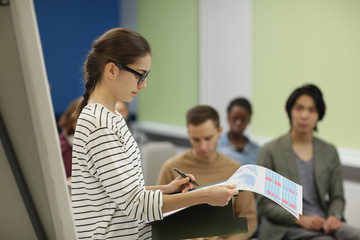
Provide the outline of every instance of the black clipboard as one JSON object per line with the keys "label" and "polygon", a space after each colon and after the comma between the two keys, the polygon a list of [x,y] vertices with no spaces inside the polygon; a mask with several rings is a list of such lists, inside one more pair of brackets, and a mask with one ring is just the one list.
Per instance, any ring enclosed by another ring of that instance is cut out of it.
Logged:
{"label": "black clipboard", "polygon": [[234,217],[232,203],[230,200],[227,206],[223,207],[216,207],[205,204],[198,205],[186,208],[171,215],[163,218],[163,220],[152,222],[152,240],[170,240],[192,238],[206,237],[226,235],[242,233],[248,233],[247,220],[245,217],[238,218]]}

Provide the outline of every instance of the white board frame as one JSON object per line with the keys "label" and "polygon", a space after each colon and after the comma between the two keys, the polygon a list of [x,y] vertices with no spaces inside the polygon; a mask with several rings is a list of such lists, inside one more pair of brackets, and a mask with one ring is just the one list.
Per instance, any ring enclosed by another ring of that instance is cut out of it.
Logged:
{"label": "white board frame", "polygon": [[[0,111],[2,116],[33,201],[48,239],[76,239],[75,230],[69,194],[67,189],[65,172],[61,155],[60,146],[42,51],[36,18],[32,0],[10,0],[8,5],[0,5],[0,29],[1,33],[0,44]],[[27,239],[37,239],[22,201],[13,176],[10,171],[7,157],[1,143],[0,145],[1,171],[5,171],[3,175],[7,177],[6,182],[1,182],[2,192],[2,198],[0,203],[2,213],[0,217],[0,239],[19,239],[19,236],[27,236]],[[11,211],[8,215],[5,211]]]}

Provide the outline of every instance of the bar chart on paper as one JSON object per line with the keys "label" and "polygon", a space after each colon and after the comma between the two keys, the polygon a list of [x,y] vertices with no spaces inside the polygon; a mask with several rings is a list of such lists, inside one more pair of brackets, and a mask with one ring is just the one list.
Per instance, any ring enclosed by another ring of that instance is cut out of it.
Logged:
{"label": "bar chart on paper", "polygon": [[243,165],[228,179],[227,184],[235,184],[238,190],[247,190],[255,192],[260,194],[266,197],[279,204],[296,217],[299,218],[299,214],[302,214],[302,186],[297,184],[277,173],[269,169],[256,165]]}
{"label": "bar chart on paper", "polygon": [[[267,197],[277,202],[281,205],[285,205],[289,209],[297,213],[299,203],[298,198],[299,194],[298,185],[286,178],[266,168],[265,185],[265,192],[267,195]],[[300,203],[301,205],[301,200]]]}
{"label": "bar chart on paper", "polygon": [[270,198],[276,201],[280,201],[281,184],[281,180],[279,175],[268,169],[266,169],[265,184],[265,192],[269,198]]}

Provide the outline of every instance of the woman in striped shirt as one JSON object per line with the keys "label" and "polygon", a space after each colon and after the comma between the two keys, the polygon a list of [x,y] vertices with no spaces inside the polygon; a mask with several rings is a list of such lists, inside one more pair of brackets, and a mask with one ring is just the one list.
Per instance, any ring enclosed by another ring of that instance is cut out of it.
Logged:
{"label": "woman in striped shirt", "polygon": [[[131,30],[123,28],[115,28],[105,33],[94,42],[84,65],[85,89],[84,97],[77,111],[78,117],[73,147],[72,186],[72,203],[77,234],[79,239],[151,239],[151,228],[149,222],[163,219],[163,213],[185,207],[205,203],[216,206],[226,205],[232,196],[238,193],[234,186],[218,186],[196,191],[186,192],[193,187],[189,180],[195,178],[191,175],[186,178],[179,177],[167,185],[153,186],[145,186],[142,172],[140,151],[123,118],[115,109],[116,101],[130,102],[141,90],[146,88],[146,78],[150,71],[151,59],[151,51],[148,42],[139,34]],[[169,194],[180,191],[184,193],[178,194]]]}

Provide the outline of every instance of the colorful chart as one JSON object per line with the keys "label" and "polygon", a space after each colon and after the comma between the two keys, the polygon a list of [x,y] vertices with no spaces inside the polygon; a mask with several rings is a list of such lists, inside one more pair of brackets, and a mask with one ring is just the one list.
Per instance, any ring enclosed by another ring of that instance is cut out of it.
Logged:
{"label": "colorful chart", "polygon": [[269,198],[279,202],[280,201],[281,183],[281,176],[272,171],[267,169],[265,179],[266,179],[265,188],[265,192]]}
{"label": "colorful chart", "polygon": [[284,205],[288,208],[294,211],[297,211],[297,199],[298,195],[297,190],[297,184],[296,184],[288,179],[283,177],[275,172],[271,170],[267,169],[265,179],[266,179],[265,188],[265,194],[274,201],[277,201],[279,204]]}
{"label": "colorful chart", "polygon": [[256,165],[251,165],[247,164],[242,166],[228,179],[227,184],[235,184],[239,190],[246,190],[255,192],[267,197],[281,206],[292,214],[299,219],[299,214],[302,214],[302,186],[297,184],[275,172],[269,169]]}
{"label": "colorful chart", "polygon": [[297,190],[295,183],[285,178],[283,178],[283,185],[282,200],[283,204],[289,205],[289,206],[295,210],[297,210],[297,196],[298,194],[296,188]]}

